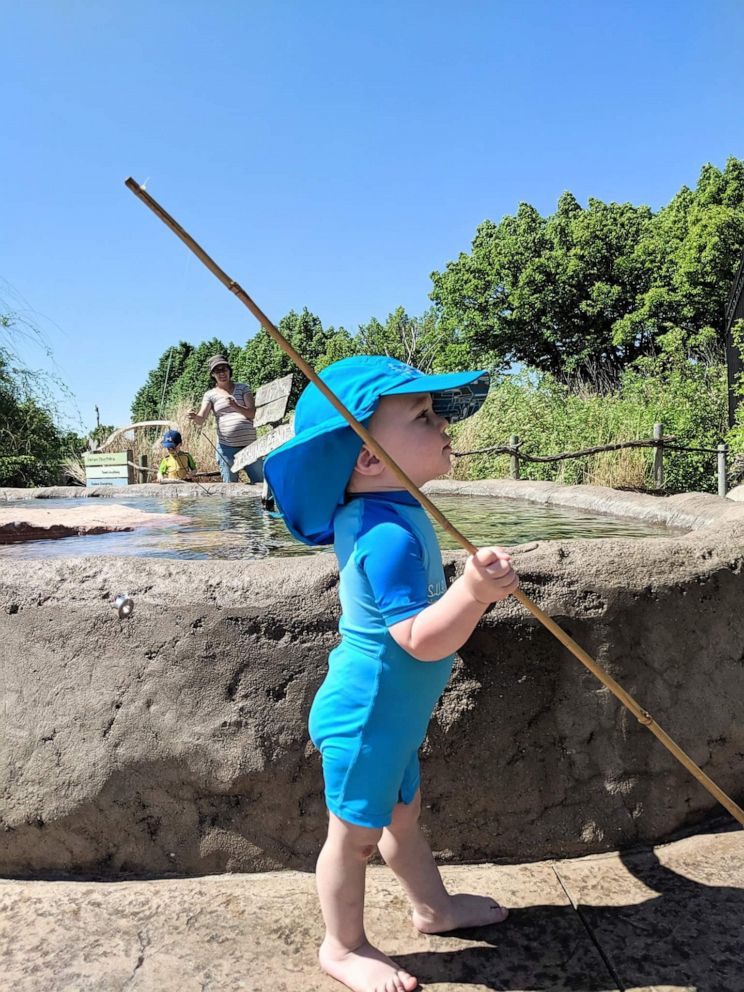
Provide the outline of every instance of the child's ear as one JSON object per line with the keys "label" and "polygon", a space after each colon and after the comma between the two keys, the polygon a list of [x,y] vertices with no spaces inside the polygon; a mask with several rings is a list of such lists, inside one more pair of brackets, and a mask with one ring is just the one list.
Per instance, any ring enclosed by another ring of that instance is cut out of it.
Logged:
{"label": "child's ear", "polygon": [[383,463],[368,449],[366,445],[363,445],[358,456],[355,467],[355,471],[362,475],[369,476],[375,476],[380,474],[384,467]]}

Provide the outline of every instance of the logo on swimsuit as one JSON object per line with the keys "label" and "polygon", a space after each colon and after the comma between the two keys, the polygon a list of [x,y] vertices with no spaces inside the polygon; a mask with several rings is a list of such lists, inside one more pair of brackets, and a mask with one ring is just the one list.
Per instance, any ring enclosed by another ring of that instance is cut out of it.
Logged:
{"label": "logo on swimsuit", "polygon": [[446,590],[446,580],[435,583],[430,583],[427,590],[429,602],[432,602],[442,596]]}

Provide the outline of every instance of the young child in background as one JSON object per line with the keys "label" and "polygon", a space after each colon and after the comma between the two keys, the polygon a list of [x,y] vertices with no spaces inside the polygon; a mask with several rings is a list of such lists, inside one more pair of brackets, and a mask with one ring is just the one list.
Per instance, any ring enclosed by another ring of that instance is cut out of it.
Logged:
{"label": "young child in background", "polygon": [[[393,474],[360,439],[313,384],[308,385],[296,406],[295,437],[266,458],[265,473],[288,528],[302,541],[313,544],[334,543],[340,571],[341,643],[330,655],[328,673],[313,702],[309,720],[311,738],[321,752],[329,820],[328,835],[317,864],[317,886],[327,933],[318,954],[323,969],[354,992],[412,992],[418,981],[366,940],[363,915],[366,863],[376,848],[398,877],[412,905],[412,922],[421,932],[432,933],[501,922],[507,914],[491,897],[448,893],[418,823],[421,804],[418,753],[432,712],[449,678],[454,654],[466,641],[490,604],[508,597],[519,585],[508,554],[499,548],[483,548],[467,560],[463,574],[447,589],[438,545],[429,517]],[[417,486],[449,472],[451,452],[446,426],[477,411],[488,392],[488,373],[474,372],[428,375],[388,357],[365,356],[345,359],[326,368],[320,377]]]}
{"label": "young child in background", "polygon": [[159,466],[157,480],[160,483],[176,480],[188,480],[196,470],[196,464],[191,454],[181,450],[182,436],[178,430],[169,430],[165,432],[161,443],[166,453]]}

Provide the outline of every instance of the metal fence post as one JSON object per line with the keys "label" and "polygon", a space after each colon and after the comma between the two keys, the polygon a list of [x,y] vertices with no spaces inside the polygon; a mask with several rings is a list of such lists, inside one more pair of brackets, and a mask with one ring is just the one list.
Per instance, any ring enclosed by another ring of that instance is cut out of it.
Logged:
{"label": "metal fence post", "polygon": [[[519,480],[520,476],[519,456],[516,452],[515,454],[510,455],[510,474],[511,478]],[[509,446],[513,448],[517,448],[519,441],[519,437],[516,435],[511,435],[509,441]]]}
{"label": "metal fence post", "polygon": [[[663,488],[664,482],[663,447],[662,443],[654,446],[653,473],[653,479],[655,488],[659,489]],[[663,437],[663,426],[660,422],[653,425],[653,438],[658,441]]]}
{"label": "metal fence post", "polygon": [[139,456],[138,481],[140,484],[148,482],[148,474],[147,470],[148,464],[148,457],[145,453]]}
{"label": "metal fence post", "polygon": [[726,444],[720,443],[717,447],[718,493],[719,497],[725,497],[727,492],[726,462],[727,450]]}

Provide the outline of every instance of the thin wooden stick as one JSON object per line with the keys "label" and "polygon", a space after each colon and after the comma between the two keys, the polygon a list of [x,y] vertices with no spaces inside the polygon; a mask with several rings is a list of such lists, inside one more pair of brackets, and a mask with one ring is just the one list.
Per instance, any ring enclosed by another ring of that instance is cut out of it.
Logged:
{"label": "thin wooden stick", "polygon": [[[453,539],[472,555],[478,550],[441,512],[417,487],[364,427],[350,412],[298,353],[240,285],[230,278],[183,228],[130,176],[124,184],[164,222],[205,265],[254,315],[272,338],[343,417],[369,448],[397,478],[405,489],[424,506],[427,511]],[[517,589],[513,596],[548,630],[633,714],[640,723],[647,727],[670,752],[743,827],[744,811],[693,761],[637,702],[585,651],[548,615],[542,610],[521,590]]]}

